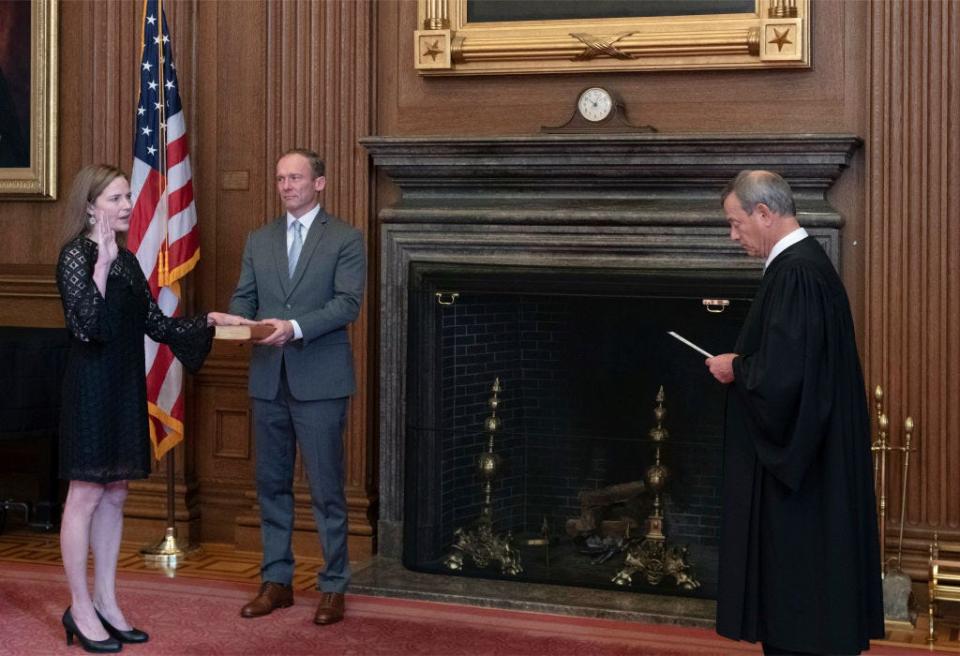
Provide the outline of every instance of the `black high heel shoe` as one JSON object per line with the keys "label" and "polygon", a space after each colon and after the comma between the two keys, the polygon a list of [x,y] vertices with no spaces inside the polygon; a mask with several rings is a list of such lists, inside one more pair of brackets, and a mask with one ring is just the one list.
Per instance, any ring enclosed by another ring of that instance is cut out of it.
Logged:
{"label": "black high heel shoe", "polygon": [[116,639],[111,637],[104,640],[96,641],[88,639],[81,633],[72,616],[71,609],[69,606],[64,613],[62,619],[62,623],[65,630],[66,642],[68,646],[72,645],[74,635],[78,638],[81,646],[86,652],[95,653],[113,653],[121,651],[122,647],[121,643]]}
{"label": "black high heel shoe", "polygon": [[111,637],[122,643],[146,643],[149,639],[149,635],[145,632],[132,627],[130,630],[121,630],[114,627],[99,611],[95,609],[97,616]]}

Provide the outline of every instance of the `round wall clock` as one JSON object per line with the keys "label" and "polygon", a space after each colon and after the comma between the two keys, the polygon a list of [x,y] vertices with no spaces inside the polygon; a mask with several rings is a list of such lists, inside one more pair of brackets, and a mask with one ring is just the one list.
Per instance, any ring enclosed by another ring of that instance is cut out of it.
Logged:
{"label": "round wall clock", "polygon": [[541,133],[568,134],[578,133],[583,134],[657,132],[652,126],[634,126],[627,119],[624,103],[617,94],[599,86],[585,88],[577,95],[571,117],[566,124],[558,126],[541,126]]}
{"label": "round wall clock", "polygon": [[577,110],[582,117],[587,120],[596,123],[605,120],[610,116],[614,108],[614,100],[610,92],[603,88],[599,87],[592,87],[583,91],[578,98],[577,106]]}

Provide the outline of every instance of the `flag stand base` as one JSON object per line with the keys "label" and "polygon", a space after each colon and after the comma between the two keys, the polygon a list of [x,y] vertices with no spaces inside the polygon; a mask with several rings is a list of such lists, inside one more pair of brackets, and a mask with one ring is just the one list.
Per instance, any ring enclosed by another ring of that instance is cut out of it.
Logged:
{"label": "flag stand base", "polygon": [[174,502],[175,479],[174,470],[173,449],[166,453],[167,474],[166,478],[167,488],[167,526],[164,537],[157,542],[142,548],[140,552],[147,566],[161,569],[169,577],[175,576],[175,571],[181,561],[190,556],[198,554],[201,550],[199,546],[190,544],[188,540],[178,540],[175,523]]}
{"label": "flag stand base", "polygon": [[190,544],[186,541],[178,540],[175,527],[168,526],[164,538],[152,545],[144,547],[140,551],[146,564],[158,566],[163,569],[175,569],[183,559],[189,556],[198,554],[201,550],[199,546]]}

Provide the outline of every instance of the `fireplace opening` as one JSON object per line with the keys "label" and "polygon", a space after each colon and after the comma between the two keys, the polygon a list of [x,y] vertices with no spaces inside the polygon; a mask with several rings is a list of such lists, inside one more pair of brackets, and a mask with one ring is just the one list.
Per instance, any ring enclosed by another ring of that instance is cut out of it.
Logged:
{"label": "fireplace opening", "polygon": [[720,457],[726,391],[706,371],[704,357],[666,334],[672,329],[714,354],[731,351],[757,283],[755,271],[667,269],[583,270],[413,264],[408,289],[409,306],[405,446],[403,563],[413,571],[716,598]]}

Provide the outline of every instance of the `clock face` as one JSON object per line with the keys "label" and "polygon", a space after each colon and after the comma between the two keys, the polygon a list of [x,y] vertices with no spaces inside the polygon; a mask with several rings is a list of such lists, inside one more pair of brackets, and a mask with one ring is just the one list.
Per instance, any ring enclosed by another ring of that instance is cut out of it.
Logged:
{"label": "clock face", "polygon": [[585,89],[580,96],[577,104],[577,108],[581,116],[585,119],[592,122],[598,122],[604,120],[610,115],[613,108],[613,100],[609,92],[604,89],[597,87]]}

